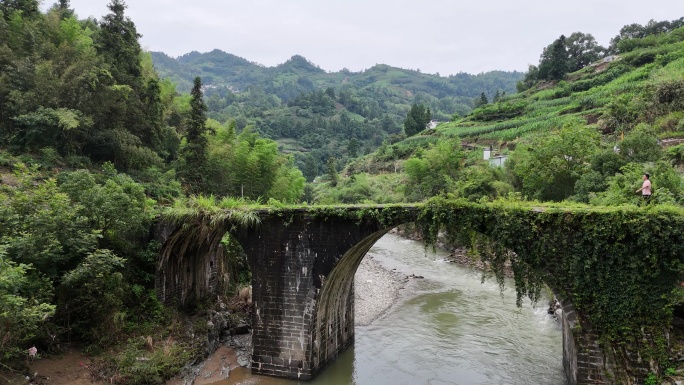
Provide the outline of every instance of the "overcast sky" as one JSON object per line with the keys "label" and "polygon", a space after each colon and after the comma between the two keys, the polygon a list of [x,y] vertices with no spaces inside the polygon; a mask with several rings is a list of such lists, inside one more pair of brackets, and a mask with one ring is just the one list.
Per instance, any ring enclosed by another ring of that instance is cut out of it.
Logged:
{"label": "overcast sky", "polygon": [[[526,70],[528,64],[536,64],[542,49],[563,33],[568,35],[576,31],[592,34],[605,47],[623,25],[634,23],[644,24],[651,20],[672,20],[684,16],[684,0],[584,0],[566,1],[542,0],[343,0],[183,0],[128,0],[127,14],[135,23],[145,49],[164,52],[174,57],[193,51],[205,52],[219,49],[268,66],[278,65],[298,53],[327,71],[337,71],[345,67],[353,71],[359,71],[380,63],[445,75],[461,72],[476,73],[492,70]],[[81,18],[92,16],[99,18],[108,12],[108,0],[71,0],[71,6]]]}

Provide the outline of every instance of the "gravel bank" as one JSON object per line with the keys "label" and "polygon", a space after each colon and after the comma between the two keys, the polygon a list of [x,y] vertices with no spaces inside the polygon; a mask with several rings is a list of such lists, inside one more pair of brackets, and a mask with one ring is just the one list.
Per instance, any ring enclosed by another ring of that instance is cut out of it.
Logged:
{"label": "gravel bank", "polygon": [[363,326],[368,325],[383,314],[385,311],[391,307],[398,297],[399,290],[403,288],[407,282],[406,276],[402,274],[384,269],[377,261],[373,260],[372,256],[366,256],[362,261],[355,275],[355,284],[354,288],[355,292],[355,324]]}

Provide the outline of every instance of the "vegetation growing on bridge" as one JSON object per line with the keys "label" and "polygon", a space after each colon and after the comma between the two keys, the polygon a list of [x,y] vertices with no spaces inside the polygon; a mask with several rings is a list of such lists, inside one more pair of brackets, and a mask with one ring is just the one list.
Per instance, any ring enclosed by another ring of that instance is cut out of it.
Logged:
{"label": "vegetation growing on bridge", "polygon": [[[466,201],[434,198],[425,203],[418,222],[428,243],[435,244],[438,232],[445,229],[452,239],[471,246],[484,261],[489,262],[499,283],[503,285],[504,263],[510,259],[514,273],[518,304],[526,296],[536,302],[544,282],[561,297],[570,298],[581,316],[580,324],[596,332],[607,351],[624,354],[622,347],[636,346],[644,361],[652,360],[655,364],[652,370],[657,371],[671,366],[663,333],[671,327],[673,305],[684,301],[684,290],[679,286],[684,260],[684,210],[674,206],[658,206],[642,209],[631,206],[604,208],[585,206],[544,205],[527,202],[502,201],[484,204],[470,203]],[[619,356],[618,364],[626,362]]]}
{"label": "vegetation growing on bridge", "polygon": [[[475,203],[463,200],[434,197],[424,204],[408,205],[264,206],[239,206],[237,201],[218,202],[209,198],[195,199],[168,211],[166,215],[185,225],[185,232],[178,233],[178,241],[197,244],[212,238],[207,231],[223,236],[227,223],[255,225],[259,215],[282,217],[285,227],[296,214],[324,220],[351,219],[357,222],[378,221],[387,228],[414,221],[421,230],[428,244],[435,244],[439,233],[444,231],[454,243],[470,246],[474,254],[489,264],[498,283],[504,284],[504,266],[509,260],[515,276],[515,287],[519,306],[525,296],[536,302],[545,283],[562,298],[570,298],[581,317],[580,324],[596,333],[607,351],[622,354],[624,346],[637,346],[642,358],[655,362],[654,371],[669,367],[667,345],[662,337],[664,331],[669,329],[674,305],[684,300],[684,289],[680,288],[684,251],[684,209],[678,206],[654,205],[645,209],[630,205],[607,207],[502,200],[488,203]],[[645,336],[650,337],[649,343],[641,343]]]}

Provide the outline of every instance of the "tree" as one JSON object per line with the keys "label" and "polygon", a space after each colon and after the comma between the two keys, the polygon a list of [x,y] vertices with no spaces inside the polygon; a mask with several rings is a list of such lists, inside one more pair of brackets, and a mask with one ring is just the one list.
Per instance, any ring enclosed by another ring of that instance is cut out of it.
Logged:
{"label": "tree", "polygon": [[568,55],[566,45],[566,39],[564,35],[562,35],[553,43],[548,66],[548,79],[553,80],[561,80],[568,71]]}
{"label": "tree", "polygon": [[79,214],[84,218],[88,218],[89,227],[101,234],[100,242],[100,248],[119,250],[123,245],[130,244],[130,240],[146,233],[153,215],[153,211],[149,200],[145,194],[145,187],[135,182],[129,175],[117,173],[112,164],[108,163],[103,167],[104,175],[95,175],[86,170],[81,170],[59,174],[60,190],[68,194],[71,200],[79,209]]}
{"label": "tree", "polygon": [[454,184],[462,167],[461,163],[464,157],[460,141],[457,139],[439,141],[436,145],[427,151],[420,158],[415,156],[407,160],[403,166],[408,177],[405,195],[412,200],[422,200],[438,194],[442,192],[448,192],[453,190]]}
{"label": "tree", "polygon": [[8,258],[17,263],[30,265],[43,275],[56,280],[82,256],[96,248],[99,235],[88,226],[87,219],[80,215],[81,206],[76,204],[69,199],[68,195],[60,191],[55,179],[49,179],[42,183],[35,184],[35,175],[24,166],[20,165],[17,175],[20,181],[19,186],[0,193],[0,216],[3,220],[0,229],[0,245],[5,245]]}
{"label": "tree", "polygon": [[534,65],[529,65],[528,70],[525,74],[524,78],[516,84],[516,88],[518,92],[522,92],[530,88],[535,85],[540,78],[540,74],[539,67]]}
{"label": "tree", "polygon": [[40,2],[35,0],[4,0],[0,2],[0,10],[3,14],[6,19],[9,19],[14,11],[19,11],[23,17],[32,18],[40,14]]}
{"label": "tree", "polygon": [[406,136],[412,136],[424,130],[425,130],[431,119],[429,107],[428,109],[422,104],[413,104],[411,108],[407,114],[406,118],[404,122],[404,129]]}
{"label": "tree", "polygon": [[353,158],[357,157],[357,153],[359,149],[360,145],[357,139],[353,138],[349,140],[347,147],[347,151],[349,156]]}
{"label": "tree", "polygon": [[335,158],[334,157],[330,157],[327,162],[327,173],[330,181],[330,185],[333,187],[337,186],[339,178],[338,179],[337,168],[337,163]]}
{"label": "tree", "polygon": [[318,165],[313,157],[310,153],[306,153],[304,160],[303,173],[305,175],[307,182],[312,182],[318,174]]}
{"label": "tree", "polygon": [[268,196],[281,202],[292,204],[298,202],[304,191],[304,187],[306,183],[306,179],[300,170],[294,167],[292,157],[285,157],[282,162],[275,175]]}
{"label": "tree", "polygon": [[484,92],[482,92],[479,98],[476,99],[474,104],[476,108],[479,107],[489,104],[489,101],[487,97]]}
{"label": "tree", "polygon": [[72,17],[74,13],[69,7],[70,7],[70,0],[60,0],[57,4],[60,15],[62,19],[67,19]]}
{"label": "tree", "polygon": [[595,39],[591,34],[586,34],[579,32],[575,32],[569,36],[566,41],[568,60],[568,72],[574,72],[583,68],[595,61],[599,59],[605,55],[606,49],[598,44]]}
{"label": "tree", "polygon": [[650,127],[641,125],[625,135],[624,140],[618,144],[620,156],[625,159],[625,163],[630,162],[636,162],[641,163],[658,161],[662,155],[662,150],[655,132]]}
{"label": "tree", "polygon": [[118,84],[125,84],[138,88],[142,86],[140,79],[142,72],[140,61],[141,48],[138,39],[142,36],[137,33],[135,25],[124,13],[127,6],[123,0],[112,0],[108,7],[112,13],[104,16],[101,23],[96,46],[98,50],[104,57],[107,63],[111,64],[111,71],[112,75]]}
{"label": "tree", "polygon": [[536,80],[561,80],[566,73],[576,71],[599,59],[604,56],[606,49],[599,45],[591,34],[585,34],[580,32],[576,32],[566,38],[563,34],[551,44],[544,49],[540,57],[540,62],[538,68],[531,65],[525,78],[522,82],[518,84],[518,90],[522,91],[532,86]]}
{"label": "tree", "polygon": [[62,280],[60,301],[65,304],[58,309],[58,315],[69,322],[67,327],[81,337],[93,342],[104,343],[112,341],[115,337],[115,333],[123,327],[123,314],[117,315],[122,309],[125,296],[130,295],[126,288],[124,277],[121,271],[125,264],[126,260],[117,256],[108,250],[96,250],[85,257],[83,261],[74,269],[65,274]]}
{"label": "tree", "polygon": [[182,165],[179,170],[179,175],[184,182],[188,185],[193,192],[200,192],[204,187],[204,177],[207,160],[207,149],[208,143],[206,135],[206,112],[207,108],[203,100],[202,83],[200,76],[194,79],[194,84],[191,92],[190,109],[189,116],[186,122],[186,129],[185,136],[186,142],[181,152]]}
{"label": "tree", "polygon": [[552,133],[531,139],[528,143],[518,145],[515,151],[505,165],[512,168],[513,173],[520,183],[524,194],[532,199],[559,201],[567,198],[574,194],[575,185],[583,173],[589,170],[588,162],[598,146],[599,138],[598,133],[590,127],[576,126],[568,126]]}

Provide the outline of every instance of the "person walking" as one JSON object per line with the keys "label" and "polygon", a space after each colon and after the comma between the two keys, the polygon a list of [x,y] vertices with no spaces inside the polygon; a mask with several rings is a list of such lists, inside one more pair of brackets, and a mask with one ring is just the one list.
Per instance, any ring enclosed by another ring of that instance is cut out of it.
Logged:
{"label": "person walking", "polygon": [[641,188],[635,191],[638,193],[641,192],[643,198],[647,204],[650,200],[652,194],[650,177],[648,173],[644,173],[642,177],[643,183]]}

